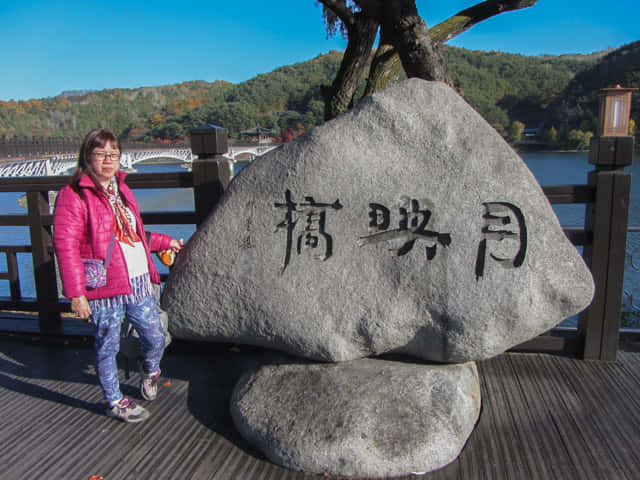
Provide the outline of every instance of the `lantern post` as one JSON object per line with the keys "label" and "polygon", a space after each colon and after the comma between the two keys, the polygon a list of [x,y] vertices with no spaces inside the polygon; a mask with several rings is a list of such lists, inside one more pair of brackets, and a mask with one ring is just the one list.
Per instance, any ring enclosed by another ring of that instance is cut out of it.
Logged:
{"label": "lantern post", "polygon": [[595,201],[587,204],[585,224],[586,233],[593,239],[584,246],[583,256],[593,275],[596,287],[594,299],[590,307],[579,316],[578,331],[583,344],[583,359],[616,361],[622,309],[622,300],[631,180],[631,174],[623,169],[632,164],[634,140],[629,134],[629,122],[632,89],[617,87],[602,89],[600,93],[599,124],[598,136],[591,138],[589,161],[596,169],[588,174],[588,184],[595,187]]}

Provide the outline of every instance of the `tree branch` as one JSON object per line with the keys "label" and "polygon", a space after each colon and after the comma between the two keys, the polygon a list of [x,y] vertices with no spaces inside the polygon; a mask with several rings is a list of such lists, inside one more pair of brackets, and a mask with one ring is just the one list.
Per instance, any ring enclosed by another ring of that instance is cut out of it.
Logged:
{"label": "tree branch", "polygon": [[347,6],[345,0],[317,0],[321,3],[327,8],[331,10],[343,23],[348,29],[354,22],[354,15],[352,11]]}
{"label": "tree branch", "polygon": [[[537,3],[537,0],[491,0],[482,2],[460,12],[430,29],[429,33],[433,41],[438,44],[443,43],[462,33],[478,23],[498,14],[506,12],[530,7]],[[365,94],[370,94],[385,87],[398,77],[402,65],[395,49],[389,42],[383,42],[382,37],[370,71]],[[384,27],[381,32],[384,33]]]}
{"label": "tree branch", "polygon": [[399,80],[402,72],[402,64],[398,55],[394,47],[389,39],[385,28],[381,28],[379,44],[371,65],[364,94],[366,96],[378,91]]}
{"label": "tree branch", "polygon": [[325,104],[325,121],[332,119],[349,109],[370,55],[379,25],[377,21],[361,12],[352,15],[354,22],[347,28],[348,42],[339,70],[331,86],[322,86],[321,91]]}
{"label": "tree branch", "polygon": [[469,8],[459,12],[441,23],[431,28],[430,33],[432,39],[438,43],[444,43],[467,30],[477,24],[487,19],[504,12],[516,10],[533,6],[538,0],[487,0]]}

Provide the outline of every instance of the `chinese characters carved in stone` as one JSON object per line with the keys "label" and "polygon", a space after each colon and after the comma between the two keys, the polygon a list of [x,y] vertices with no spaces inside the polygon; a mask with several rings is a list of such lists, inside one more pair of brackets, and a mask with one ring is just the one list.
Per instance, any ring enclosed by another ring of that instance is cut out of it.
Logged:
{"label": "chinese characters carved in stone", "polygon": [[296,251],[299,256],[303,248],[318,249],[321,253],[315,257],[321,260],[327,260],[333,254],[333,237],[326,231],[327,215],[327,210],[339,210],[343,208],[337,198],[332,204],[317,202],[310,196],[304,196],[304,202],[299,203],[293,202],[290,189],[285,191],[285,203],[275,203],[275,207],[286,210],[284,221],[277,225],[276,230],[284,229],[286,233],[286,248],[284,262],[281,273],[286,269],[291,260],[291,255],[294,244],[294,232],[300,218],[304,218],[304,227],[295,242]]}
{"label": "chinese characters carved in stone", "polygon": [[404,255],[412,250],[417,240],[428,242],[426,249],[426,257],[429,261],[435,257],[438,244],[447,247],[451,242],[451,235],[447,233],[441,233],[427,228],[433,212],[427,208],[421,209],[418,199],[411,199],[407,207],[403,206],[398,208],[399,219],[397,228],[389,230],[391,214],[390,210],[383,205],[376,203],[369,203],[369,227],[378,231],[366,237],[361,237],[360,242],[361,246],[373,243],[400,239],[405,241],[399,248],[393,250],[400,256]]}
{"label": "chinese characters carved in stone", "polygon": [[[359,238],[359,245],[363,246],[383,242],[394,242],[399,247],[390,249],[400,257],[412,251],[417,242],[425,244],[426,259],[431,260],[435,258],[438,246],[449,247],[452,242],[451,234],[437,231],[430,225],[433,215],[433,208],[428,200],[410,199],[404,196],[402,204],[393,211],[379,203],[369,203],[369,228],[370,234]],[[305,196],[302,202],[293,201],[291,190],[286,190],[284,203],[274,202],[275,208],[285,210],[285,219],[276,226],[276,231],[284,230],[286,234],[286,243],[282,274],[291,262],[292,253],[301,254],[304,249],[314,250],[314,258],[324,261],[333,256],[334,240],[327,228],[329,214],[341,210],[343,206],[337,198],[333,203],[318,202],[311,196]],[[485,202],[483,218],[484,223],[481,229],[475,264],[476,281],[484,276],[487,257],[504,268],[518,268],[524,263],[527,247],[527,229],[524,215],[519,207],[509,202]]]}

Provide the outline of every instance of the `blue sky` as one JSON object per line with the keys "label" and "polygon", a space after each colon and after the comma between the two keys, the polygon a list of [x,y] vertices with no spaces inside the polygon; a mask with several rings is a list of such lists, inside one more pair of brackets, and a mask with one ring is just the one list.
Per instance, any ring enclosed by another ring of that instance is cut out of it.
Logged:
{"label": "blue sky", "polygon": [[[57,95],[65,90],[82,89],[129,88],[176,83],[191,80],[224,80],[237,83],[287,64],[304,61],[334,49],[343,49],[346,43],[340,38],[326,38],[320,7],[312,0],[300,0],[293,2],[192,0],[183,2],[159,0],[151,2],[131,0],[100,2],[93,0],[0,0],[0,100],[39,98]],[[539,0],[534,7],[500,15],[482,23],[452,40],[450,44],[476,50],[498,50],[527,55],[577,53],[588,53],[640,40],[640,2],[636,0],[619,0],[609,12],[605,0]],[[418,9],[429,27],[453,14],[480,1],[439,1],[417,0]]]}

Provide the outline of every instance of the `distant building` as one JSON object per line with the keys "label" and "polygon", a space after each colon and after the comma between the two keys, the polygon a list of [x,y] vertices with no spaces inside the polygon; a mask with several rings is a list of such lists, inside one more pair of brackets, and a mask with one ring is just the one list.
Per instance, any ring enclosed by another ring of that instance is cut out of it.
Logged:
{"label": "distant building", "polygon": [[241,131],[239,135],[245,136],[245,141],[255,142],[261,144],[274,142],[274,136],[278,133],[273,129],[269,129],[258,126],[252,129]]}

